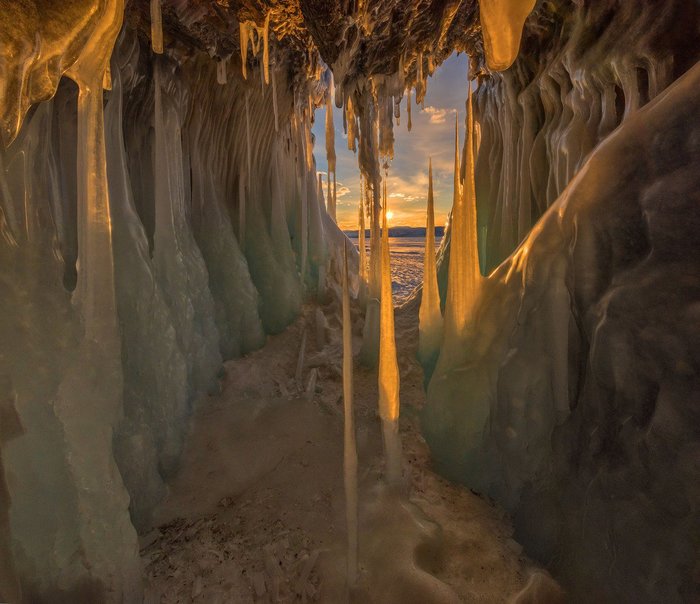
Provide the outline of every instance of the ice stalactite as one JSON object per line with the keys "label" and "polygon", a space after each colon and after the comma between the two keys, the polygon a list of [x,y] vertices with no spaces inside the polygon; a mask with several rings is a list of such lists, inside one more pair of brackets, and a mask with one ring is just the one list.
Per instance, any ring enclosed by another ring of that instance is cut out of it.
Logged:
{"label": "ice stalactite", "polygon": [[349,586],[353,587],[357,583],[358,563],[358,497],[357,454],[353,401],[353,365],[352,332],[348,268],[347,247],[343,251],[342,306],[343,358],[343,390],[344,412],[344,452],[343,461],[346,504],[347,554],[347,578]]}
{"label": "ice stalactite", "polygon": [[361,175],[360,195],[358,211],[358,236],[359,258],[359,271],[360,285],[363,289],[366,288],[367,274],[366,245],[366,228],[365,223],[366,207],[365,203],[366,199],[366,185],[364,180]]}
{"label": "ice stalactite", "polygon": [[426,384],[428,383],[438,357],[443,336],[443,319],[441,311],[437,277],[435,243],[434,202],[432,168],[432,161],[430,158],[429,163],[425,253],[424,257],[423,284],[419,314],[419,344],[418,353],[419,359],[424,368]]}
{"label": "ice stalactite", "polygon": [[400,437],[398,431],[398,422],[400,409],[399,388],[399,370],[397,358],[394,324],[394,312],[392,290],[389,240],[387,218],[386,177],[385,175],[382,215],[381,276],[381,292],[380,345],[378,379],[379,401],[379,412],[382,422],[382,427],[386,466],[386,479],[389,484],[399,484],[402,477],[402,458]]}
{"label": "ice stalactite", "polygon": [[154,147],[155,175],[155,208],[154,259],[157,279],[161,286],[176,323],[180,326],[178,340],[187,361],[190,389],[190,395],[206,391],[212,384],[221,362],[217,330],[214,322],[215,306],[208,285],[208,270],[186,217],[183,172],[180,106],[182,94],[172,76],[172,65],[157,59],[154,66],[155,78],[155,143]]}
{"label": "ice stalactite", "polygon": [[[333,116],[332,89],[329,89],[327,96],[325,122],[325,134],[326,154],[328,167],[327,184],[328,182],[327,202],[328,212],[331,218],[336,222],[336,163],[335,140],[335,132]],[[332,174],[332,191],[331,188],[331,172]]]}
{"label": "ice stalactite", "polygon": [[267,85],[269,82],[269,29],[271,12],[268,12],[265,19],[263,26],[259,26],[253,21],[241,21],[239,25],[240,44],[243,79],[247,79],[247,70],[248,50],[249,44],[252,48],[253,56],[257,56],[260,50],[260,42],[263,46],[262,70],[261,77]]}
{"label": "ice stalactite", "polygon": [[153,52],[157,54],[162,54],[164,49],[162,20],[161,1],[163,0],[151,0],[150,3],[151,29],[151,40]]}
{"label": "ice stalactite", "polygon": [[363,332],[363,341],[360,353],[360,359],[363,364],[372,367],[376,366],[379,359],[381,276],[381,249],[380,220],[381,216],[380,187],[381,179],[379,167],[377,107],[372,93],[367,89],[363,94],[362,112],[360,116],[360,144],[358,161],[365,180],[365,185],[368,195],[370,214],[370,249],[368,295]]}
{"label": "ice stalactite", "polygon": [[479,9],[486,60],[489,68],[496,71],[503,71],[512,65],[518,54],[525,20],[535,6],[536,0],[479,0]]}
{"label": "ice stalactite", "polygon": [[135,36],[129,36],[123,31],[114,54],[113,89],[105,109],[105,137],[108,150],[107,162],[114,257],[117,308],[122,341],[123,395],[124,417],[115,434],[114,455],[131,498],[130,509],[132,521],[138,531],[150,527],[150,512],[166,492],[163,480],[175,470],[182,446],[187,412],[187,366],[178,345],[169,310],[156,281],[147,238],[134,206],[131,181],[127,165],[123,131],[123,93],[122,71],[128,74],[131,64],[138,59],[138,43]]}

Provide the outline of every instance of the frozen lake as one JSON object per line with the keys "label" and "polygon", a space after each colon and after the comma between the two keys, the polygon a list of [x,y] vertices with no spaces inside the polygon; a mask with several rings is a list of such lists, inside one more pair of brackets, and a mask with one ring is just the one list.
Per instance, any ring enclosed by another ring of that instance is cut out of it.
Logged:
{"label": "frozen lake", "polygon": [[[425,237],[390,237],[392,284],[394,301],[394,305],[400,305],[407,299],[415,288],[422,283],[423,273],[423,263],[425,243]],[[435,238],[437,251],[442,237],[437,234]],[[369,238],[367,238],[366,246],[367,250],[367,256],[369,259]],[[350,239],[357,245],[357,236]]]}

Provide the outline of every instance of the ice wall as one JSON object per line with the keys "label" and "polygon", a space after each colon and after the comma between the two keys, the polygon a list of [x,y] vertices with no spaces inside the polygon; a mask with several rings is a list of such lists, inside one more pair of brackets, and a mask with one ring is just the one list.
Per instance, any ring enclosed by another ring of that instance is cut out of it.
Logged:
{"label": "ice wall", "polygon": [[502,501],[514,515],[517,535],[530,554],[553,566],[576,599],[600,602],[695,601],[700,595],[694,568],[699,555],[698,418],[700,383],[700,335],[695,315],[700,288],[698,265],[700,126],[698,122],[700,68],[698,64],[643,109],[629,113],[622,126],[596,148],[561,195],[529,233],[517,250],[486,280],[459,358],[448,370],[433,375],[423,426],[435,459],[446,474]]}
{"label": "ice wall", "polygon": [[[304,298],[325,295],[328,276],[339,282],[345,238],[320,202],[308,120],[292,126],[291,115],[312,96],[293,95],[287,69],[278,69],[271,84],[265,84],[262,62],[249,66],[248,75],[262,73],[253,84],[229,68],[224,79],[215,61],[205,54],[166,51],[157,57],[135,30],[124,28],[107,71],[110,45],[69,67],[74,83],[62,79],[55,97],[30,111],[15,141],[0,152],[0,420],[0,506],[2,599],[14,599],[19,589],[26,600],[139,601],[141,576],[135,530],[149,530],[151,510],[165,493],[165,481],[177,468],[189,414],[216,385],[222,361],[263,346],[267,334],[281,330],[296,317]],[[356,257],[351,254],[352,284],[357,292]],[[298,255],[302,246],[308,254],[303,275]],[[104,40],[105,25],[91,29]],[[98,70],[84,68],[101,57]],[[298,224],[306,223],[304,242]]]}
{"label": "ice wall", "polygon": [[480,125],[482,151],[477,157],[476,182],[483,271],[489,272],[508,256],[523,239],[537,220],[558,197],[583,164],[593,148],[636,110],[655,97],[697,60],[697,36],[698,6],[678,0],[659,2],[619,3],[605,0],[597,3],[553,4],[542,3],[528,20],[523,37],[521,54],[510,69],[497,73],[482,73],[474,99],[476,119]]}

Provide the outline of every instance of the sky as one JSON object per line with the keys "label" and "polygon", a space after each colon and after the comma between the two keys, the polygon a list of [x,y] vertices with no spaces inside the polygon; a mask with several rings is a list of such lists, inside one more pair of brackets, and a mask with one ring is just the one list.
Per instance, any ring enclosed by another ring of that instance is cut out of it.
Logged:
{"label": "sky", "polygon": [[[415,92],[413,96],[411,133],[407,131],[406,96],[401,102],[401,126],[394,125],[394,159],[391,163],[387,185],[389,203],[388,210],[393,213],[393,226],[425,226],[428,182],[428,158],[432,156],[436,226],[445,224],[452,202],[455,112],[458,112],[461,150],[464,133],[465,105],[467,93],[467,54],[454,54],[439,67],[428,81],[424,109],[415,106]],[[360,187],[360,179],[357,158],[347,147],[347,136],[343,133],[342,110],[334,107],[335,142],[337,159],[337,220],[342,229],[356,229]],[[318,171],[323,173],[324,184],[327,167],[325,148],[325,108],[318,108],[315,113],[313,132],[316,138],[314,150]]]}

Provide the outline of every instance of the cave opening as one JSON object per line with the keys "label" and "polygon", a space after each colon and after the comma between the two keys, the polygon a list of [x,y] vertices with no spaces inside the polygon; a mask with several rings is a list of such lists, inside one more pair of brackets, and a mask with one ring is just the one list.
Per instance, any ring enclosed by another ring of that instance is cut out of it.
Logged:
{"label": "cave opening", "polygon": [[0,0],[0,602],[446,603],[451,602],[694,602],[698,600],[700,367],[698,232],[700,228],[700,7],[682,0],[588,3],[569,0],[334,1],[296,0]]}

